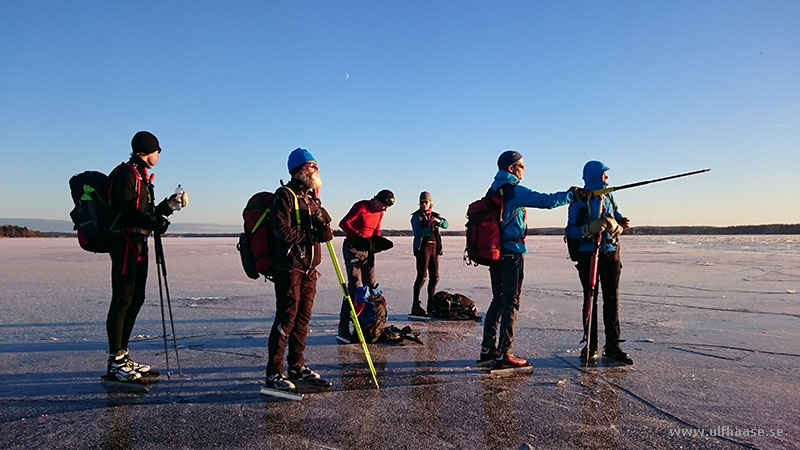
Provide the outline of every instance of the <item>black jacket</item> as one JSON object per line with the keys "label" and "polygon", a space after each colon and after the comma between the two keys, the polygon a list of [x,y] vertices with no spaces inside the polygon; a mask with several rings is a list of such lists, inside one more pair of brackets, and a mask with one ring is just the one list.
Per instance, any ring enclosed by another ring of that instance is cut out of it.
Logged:
{"label": "black jacket", "polygon": [[[323,226],[314,218],[322,208],[320,199],[316,197],[315,193],[298,180],[293,179],[276,191],[270,211],[270,221],[276,244],[272,248],[273,263],[276,269],[281,270],[295,269],[306,270],[314,268],[321,263],[321,248],[319,235]],[[297,215],[295,211],[295,195],[298,203],[300,223],[299,231],[297,224]]]}

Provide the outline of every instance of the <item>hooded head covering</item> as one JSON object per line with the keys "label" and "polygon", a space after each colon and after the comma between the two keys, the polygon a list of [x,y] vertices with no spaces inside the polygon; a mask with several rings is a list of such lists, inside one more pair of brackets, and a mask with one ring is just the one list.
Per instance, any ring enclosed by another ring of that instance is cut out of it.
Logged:
{"label": "hooded head covering", "polygon": [[388,207],[392,206],[395,202],[395,197],[392,191],[388,190],[389,189],[385,189],[378,192],[374,198],[376,199]]}
{"label": "hooded head covering", "polygon": [[600,161],[592,161],[588,161],[584,166],[583,171],[583,179],[585,183],[584,188],[588,190],[598,190],[606,187],[606,183],[603,182],[603,173],[611,169]]}

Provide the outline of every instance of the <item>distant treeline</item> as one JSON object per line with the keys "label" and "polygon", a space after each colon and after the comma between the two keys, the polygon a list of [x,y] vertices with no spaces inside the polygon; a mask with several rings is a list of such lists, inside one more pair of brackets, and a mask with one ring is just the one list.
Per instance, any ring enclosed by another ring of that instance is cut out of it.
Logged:
{"label": "distant treeline", "polygon": [[[800,234],[800,224],[771,224],[767,225],[746,225],[722,227],[702,226],[643,226],[633,227],[625,231],[625,235],[729,235],[746,234],[759,235],[782,234]],[[0,229],[0,238],[5,237],[74,237],[76,233],[52,232],[42,232],[22,227],[10,225],[3,225]],[[168,233],[164,236],[177,237],[238,237],[238,234],[230,233]],[[559,227],[552,227],[548,228],[528,228],[528,235],[564,235],[564,229]],[[383,236],[413,236],[412,230],[382,230]],[[466,231],[450,231],[442,230],[442,236],[464,236]],[[334,236],[344,236],[343,232],[336,230]]]}
{"label": "distant treeline", "polygon": [[47,237],[48,234],[33,230],[30,230],[26,227],[22,227],[11,225],[3,225],[0,229],[0,237]]}

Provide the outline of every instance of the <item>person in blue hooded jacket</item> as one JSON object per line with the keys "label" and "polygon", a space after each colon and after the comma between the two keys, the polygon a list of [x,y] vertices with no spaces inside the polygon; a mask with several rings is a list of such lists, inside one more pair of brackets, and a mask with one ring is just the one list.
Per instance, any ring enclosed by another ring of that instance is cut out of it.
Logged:
{"label": "person in blue hooded jacket", "polygon": [[[572,203],[569,208],[567,226],[565,231],[569,239],[580,239],[576,266],[583,289],[585,299],[591,289],[590,266],[599,241],[599,252],[597,272],[598,280],[597,284],[603,294],[603,317],[605,337],[604,357],[628,364],[634,363],[629,355],[620,348],[620,329],[618,313],[618,296],[620,275],[622,266],[619,251],[618,236],[630,225],[630,221],[620,213],[611,192],[600,196],[591,194]],[[589,161],[583,167],[584,190],[589,191],[597,191],[607,186],[609,167],[599,161]],[[584,361],[597,359],[597,314],[592,314],[588,332],[589,344],[581,350],[581,357]],[[597,311],[598,290],[594,289],[592,311]]]}
{"label": "person in blue hooded jacket", "polygon": [[486,314],[480,357],[481,362],[495,361],[496,368],[527,366],[527,360],[513,353],[514,330],[524,275],[524,255],[527,251],[525,243],[527,229],[526,212],[527,207],[550,209],[569,204],[581,189],[574,186],[566,191],[547,194],[534,191],[520,184],[524,174],[525,166],[522,155],[515,150],[507,150],[500,155],[497,162],[498,171],[491,186],[491,192],[502,195],[503,203],[501,227],[501,262],[490,267],[492,299]]}

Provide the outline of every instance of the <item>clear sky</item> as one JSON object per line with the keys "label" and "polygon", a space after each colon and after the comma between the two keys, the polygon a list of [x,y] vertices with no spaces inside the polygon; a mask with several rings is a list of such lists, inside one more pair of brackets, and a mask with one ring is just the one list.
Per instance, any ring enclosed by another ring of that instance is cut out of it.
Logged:
{"label": "clear sky", "polygon": [[[618,185],[710,167],[709,173],[619,192],[614,197],[634,225],[718,225],[800,223],[800,208],[796,193],[800,164],[800,4],[796,1],[322,1],[189,1],[83,2],[3,0],[0,4],[0,217],[67,219],[71,204],[67,182],[72,174],[89,169],[107,172],[127,158],[133,133],[148,129],[158,136],[164,151],[154,171],[157,197],[167,196],[182,182],[192,201],[172,222],[241,224],[241,208],[253,192],[273,189],[288,178],[286,156],[295,147],[309,148],[321,166],[323,203],[337,222],[355,201],[372,197],[382,187],[394,190],[398,202],[384,217],[384,228],[407,229],[421,190],[432,192],[436,210],[449,219],[452,229],[464,229],[466,205],[484,194],[497,169],[497,156],[508,147],[523,153],[527,168],[523,184],[544,193],[579,185],[583,163],[596,158],[610,166],[610,185]],[[529,227],[563,226],[567,208],[528,211]]]}

